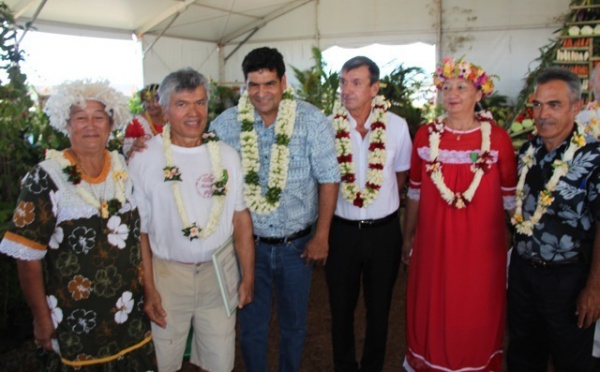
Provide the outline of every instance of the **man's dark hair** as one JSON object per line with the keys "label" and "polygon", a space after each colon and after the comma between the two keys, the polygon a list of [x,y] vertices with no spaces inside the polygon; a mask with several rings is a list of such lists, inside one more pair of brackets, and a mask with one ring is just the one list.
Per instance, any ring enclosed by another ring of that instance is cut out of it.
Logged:
{"label": "man's dark hair", "polygon": [[379,67],[372,60],[367,57],[363,56],[356,56],[345,62],[342,67],[342,71],[349,71],[358,68],[362,66],[367,66],[370,74],[370,83],[371,85],[379,81],[380,73]]}
{"label": "man's dark hair", "polygon": [[274,48],[262,47],[253,50],[246,55],[242,63],[242,68],[244,75],[244,79],[246,80],[249,73],[258,71],[264,69],[271,71],[276,71],[278,78],[281,79],[285,73],[285,66],[283,57],[279,51]]}
{"label": "man's dark hair", "polygon": [[542,84],[557,80],[565,82],[569,88],[571,101],[573,104],[581,99],[581,82],[578,76],[574,73],[568,70],[556,67],[550,67],[542,72],[536,77],[535,82],[536,86]]}

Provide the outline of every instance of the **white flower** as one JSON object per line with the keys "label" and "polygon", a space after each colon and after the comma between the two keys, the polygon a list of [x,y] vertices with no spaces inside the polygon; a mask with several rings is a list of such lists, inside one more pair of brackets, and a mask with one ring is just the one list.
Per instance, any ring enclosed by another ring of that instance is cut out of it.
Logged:
{"label": "white flower", "polygon": [[129,227],[125,224],[121,224],[121,217],[117,215],[112,215],[108,221],[107,226],[108,230],[110,231],[108,235],[108,242],[112,245],[117,247],[121,249],[125,248],[125,242],[127,239],[129,232]]}
{"label": "white flower", "polygon": [[117,324],[121,324],[127,322],[128,316],[131,312],[134,306],[134,301],[132,297],[132,293],[129,291],[125,291],[122,295],[118,300],[116,304],[117,310],[114,317]]}
{"label": "white flower", "polygon": [[57,216],[58,210],[58,192],[52,191],[50,191],[49,196],[50,194],[50,198],[52,205],[52,212],[55,217]]}
{"label": "white flower", "polygon": [[49,243],[49,247],[53,249],[58,249],[64,238],[64,233],[62,228],[61,227],[57,227],[52,235]]}
{"label": "white flower", "polygon": [[63,319],[63,314],[62,309],[57,306],[58,302],[56,297],[52,295],[48,295],[50,296],[46,296],[47,302],[49,308],[51,313],[51,317],[53,324],[54,328],[56,329]]}
{"label": "white flower", "polygon": [[[289,150],[287,146],[274,143],[271,148],[271,155],[269,167],[267,186],[271,189],[279,189],[283,191],[287,182],[289,159]],[[242,161],[242,168],[244,176],[250,173],[259,173],[260,169],[258,150],[258,137],[252,125],[251,130],[241,130],[240,135],[240,149]],[[256,184],[244,183],[244,200],[252,212],[259,214],[268,214],[279,207],[280,196],[273,200],[268,200],[263,196],[261,187]],[[274,131],[276,136],[286,136],[289,142],[294,131],[296,111],[296,103],[294,99],[283,98],[279,104]],[[255,120],[253,107],[246,91],[240,98],[238,105],[238,122],[253,124]],[[290,84],[286,90],[285,95],[293,96],[293,91]]]}
{"label": "white flower", "polygon": [[[467,189],[463,193],[455,192],[449,189],[445,182],[442,172],[443,164],[438,161],[439,166],[433,168],[430,176],[434,184],[438,189],[442,198],[449,204],[454,206],[460,209],[466,207],[467,203],[471,202],[481,181],[484,171],[476,167],[471,167],[471,170],[474,174],[473,180]],[[430,128],[429,142],[430,150],[430,162],[434,163],[438,159],[441,136],[443,124],[442,118],[435,121],[432,128]],[[481,127],[482,141],[480,153],[488,153],[491,147],[491,124],[487,121],[483,120],[488,117],[478,114],[478,119],[481,123]]]}
{"label": "white flower", "polygon": [[[190,222],[184,204],[183,198],[180,189],[179,182],[172,182],[171,187],[180,219],[183,227],[184,235],[191,239],[198,238],[205,238],[211,235],[216,231],[224,205],[225,195],[212,195],[213,204],[211,208],[208,221],[205,227],[202,228],[194,222]],[[218,141],[211,141],[206,144],[213,172],[213,180],[221,179],[223,172],[222,162],[220,148]],[[163,129],[163,150],[166,161],[166,166],[176,166],[173,159],[170,135],[170,126],[168,123]],[[258,159],[258,152],[256,155]]]}

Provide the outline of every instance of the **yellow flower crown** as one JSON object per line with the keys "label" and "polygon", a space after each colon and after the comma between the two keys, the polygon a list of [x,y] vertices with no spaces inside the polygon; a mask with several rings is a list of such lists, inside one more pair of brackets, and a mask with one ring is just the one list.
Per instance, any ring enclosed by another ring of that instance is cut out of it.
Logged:
{"label": "yellow flower crown", "polygon": [[439,89],[441,89],[443,84],[447,79],[456,78],[460,78],[469,81],[478,89],[480,89],[484,97],[491,95],[494,89],[494,84],[491,76],[487,74],[481,67],[462,60],[462,57],[457,60],[449,57],[445,58],[443,63],[438,65],[433,77],[435,86]]}
{"label": "yellow flower crown", "polygon": [[140,98],[142,102],[147,100],[148,101],[152,101],[156,99],[158,99],[158,91],[159,85],[157,84],[150,84],[141,90],[139,93]]}

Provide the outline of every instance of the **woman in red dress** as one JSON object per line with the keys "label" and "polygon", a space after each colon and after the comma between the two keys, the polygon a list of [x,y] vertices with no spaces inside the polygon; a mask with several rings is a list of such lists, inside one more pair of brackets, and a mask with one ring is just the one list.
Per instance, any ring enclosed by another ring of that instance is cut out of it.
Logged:
{"label": "woman in red dress", "polygon": [[437,88],[441,90],[446,114],[433,122],[419,129],[414,139],[410,173],[409,194],[405,219],[405,238],[403,246],[403,261],[410,266],[407,294],[407,352],[404,366],[410,371],[501,371],[505,311],[506,257],[505,210],[512,211],[515,205],[516,165],[513,146],[507,133],[495,123],[489,112],[474,112],[475,107],[479,100],[493,92],[493,81],[480,67],[464,61],[447,58],[437,69],[434,79]]}

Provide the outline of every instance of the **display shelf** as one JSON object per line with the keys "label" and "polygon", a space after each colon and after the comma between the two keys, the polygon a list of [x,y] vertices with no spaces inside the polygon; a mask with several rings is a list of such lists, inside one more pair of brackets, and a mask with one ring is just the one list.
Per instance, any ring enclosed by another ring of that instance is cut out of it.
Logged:
{"label": "display shelf", "polygon": [[[598,45],[600,41],[600,33],[596,33],[600,26],[600,4],[592,4],[588,5],[573,5],[569,7],[573,12],[570,19],[565,22],[562,32],[564,34],[559,36],[560,46],[554,56],[553,64],[562,67],[571,71],[578,75],[582,83],[582,92],[585,96],[589,96],[589,84],[592,71],[594,67],[600,60],[600,53],[598,50]],[[568,35],[569,30],[578,29],[585,28],[586,34]],[[593,32],[589,33],[591,27]]]}

